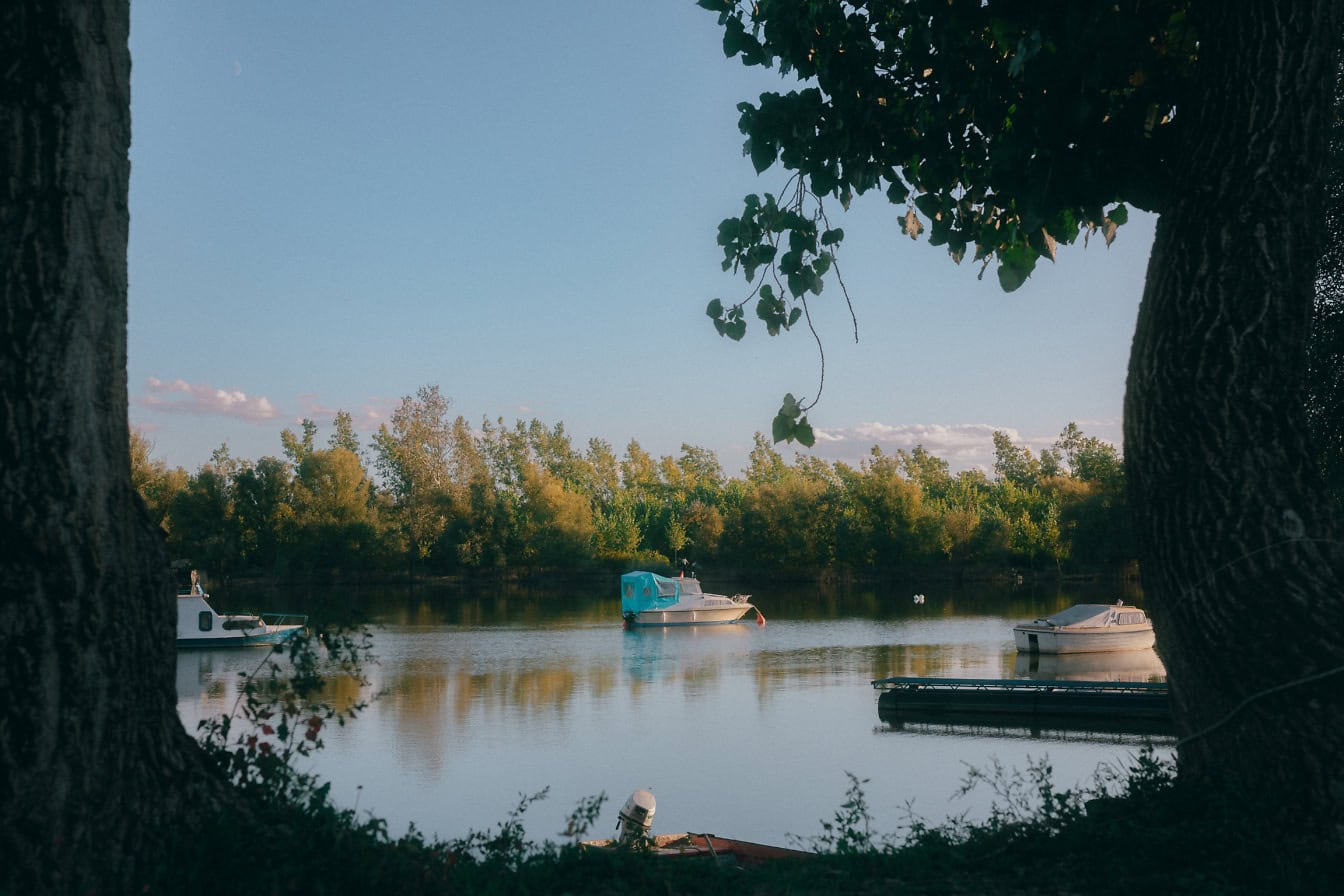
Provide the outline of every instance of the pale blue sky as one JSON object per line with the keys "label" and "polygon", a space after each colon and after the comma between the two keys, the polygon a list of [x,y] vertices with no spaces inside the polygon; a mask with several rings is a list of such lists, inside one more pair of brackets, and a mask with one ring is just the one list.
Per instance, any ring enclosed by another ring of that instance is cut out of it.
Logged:
{"label": "pale blue sky", "polygon": [[[324,443],[337,408],[353,413],[363,442],[401,397],[434,382],[473,425],[483,417],[563,422],[578,448],[598,436],[622,453],[631,438],[656,455],[677,454],[683,441],[714,450],[731,476],[743,468],[755,430],[767,432],[783,392],[815,396],[819,369],[814,343],[804,329],[773,339],[755,327],[737,345],[717,336],[703,310],[710,298],[738,301],[747,287],[721,270],[714,229],[751,192],[779,192],[787,176],[779,170],[758,177],[742,154],[735,104],[781,85],[778,76],[723,58],[715,17],[686,0],[481,3],[137,0],[132,10],[133,63],[129,384],[132,417],[167,463],[195,470],[222,441],[240,458],[281,455],[280,430],[312,417]],[[1152,233],[1153,219],[1137,214],[1113,246],[1067,247],[1012,296],[1000,292],[992,267],[978,283],[976,265],[955,266],[942,250],[900,235],[898,210],[874,194],[832,219],[847,231],[839,262],[860,322],[859,344],[833,283],[812,307],[826,346],[826,392],[810,419],[819,430],[818,455],[857,463],[875,443],[890,451],[920,443],[960,468],[992,461],[991,431],[999,428],[1036,447],[1050,443],[1068,421],[1118,444],[1125,368]]]}

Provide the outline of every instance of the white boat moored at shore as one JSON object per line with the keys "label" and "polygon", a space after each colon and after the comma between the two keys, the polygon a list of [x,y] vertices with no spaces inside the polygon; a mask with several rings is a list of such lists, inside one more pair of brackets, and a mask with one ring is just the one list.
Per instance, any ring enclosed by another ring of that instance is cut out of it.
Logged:
{"label": "white boat moored at shore", "polygon": [[1081,653],[1148,649],[1154,646],[1155,638],[1152,622],[1141,608],[1125,605],[1122,601],[1112,605],[1090,604],[1076,605],[1051,616],[1014,626],[1014,641],[1018,652],[1051,654]]}
{"label": "white boat moored at shore", "polygon": [[290,639],[306,627],[306,615],[282,613],[238,614],[218,614],[207,601],[208,595],[197,583],[193,588],[179,590],[177,598],[177,647],[236,647],[279,644]]}

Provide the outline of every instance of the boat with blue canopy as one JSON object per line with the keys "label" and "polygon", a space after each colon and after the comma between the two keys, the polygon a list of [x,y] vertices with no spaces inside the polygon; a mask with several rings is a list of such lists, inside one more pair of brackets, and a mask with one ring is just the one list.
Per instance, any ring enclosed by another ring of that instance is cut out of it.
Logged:
{"label": "boat with blue canopy", "polygon": [[683,576],[671,578],[644,571],[632,571],[621,576],[622,616],[628,626],[659,626],[737,623],[752,610],[756,611],[758,624],[764,624],[764,618],[753,604],[749,602],[750,595],[736,594],[730,596],[704,592],[698,578]]}

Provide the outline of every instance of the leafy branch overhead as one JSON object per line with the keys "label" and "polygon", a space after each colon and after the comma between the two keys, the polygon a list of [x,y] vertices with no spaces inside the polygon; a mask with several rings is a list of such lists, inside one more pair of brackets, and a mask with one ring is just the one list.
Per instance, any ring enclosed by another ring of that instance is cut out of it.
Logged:
{"label": "leafy branch overhead", "polygon": [[699,0],[699,5],[718,14],[725,55],[797,78],[797,89],[768,93],[738,106],[745,153],[759,174],[778,163],[792,173],[785,202],[771,195],[746,197],[743,213],[718,225],[725,270],[738,270],[753,287],[746,301],[728,306],[716,299],[707,310],[720,334],[740,340],[747,330],[743,305],[755,298],[757,315],[772,335],[795,325],[834,267],[834,251],[845,235],[825,221],[822,198],[833,197],[846,209],[856,195],[878,190],[903,210],[901,231],[944,248],[957,264],[969,255],[983,271],[996,262],[999,284],[1008,293],[1023,285],[1041,258],[1055,261],[1057,246],[1100,233],[1108,246],[1128,217],[1128,204],[1160,212],[1174,143],[1173,119],[1195,60],[1196,42],[1180,5],[1083,3],[987,4],[976,2],[847,3],[794,0]]}

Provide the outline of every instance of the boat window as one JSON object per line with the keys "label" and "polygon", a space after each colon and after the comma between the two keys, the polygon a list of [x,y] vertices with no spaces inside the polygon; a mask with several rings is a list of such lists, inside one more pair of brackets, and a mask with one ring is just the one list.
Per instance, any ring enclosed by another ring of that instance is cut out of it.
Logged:
{"label": "boat window", "polygon": [[200,611],[198,619],[198,626],[200,631],[205,632],[211,631],[213,626],[213,616],[211,612],[207,611]]}
{"label": "boat window", "polygon": [[1119,614],[1119,623],[1123,625],[1141,624],[1146,621],[1142,612],[1131,612]]}

